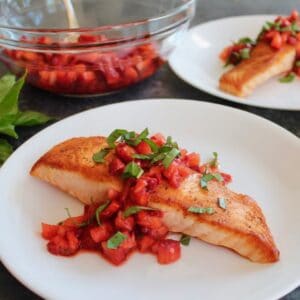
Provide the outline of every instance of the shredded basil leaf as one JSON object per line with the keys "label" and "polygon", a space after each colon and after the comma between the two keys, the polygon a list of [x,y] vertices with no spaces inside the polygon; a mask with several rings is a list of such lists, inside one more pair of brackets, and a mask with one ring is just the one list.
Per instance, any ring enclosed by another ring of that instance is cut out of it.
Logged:
{"label": "shredded basil leaf", "polygon": [[144,171],[138,164],[134,162],[131,162],[127,164],[122,174],[123,178],[131,178],[129,177],[137,178],[141,177],[144,172]]}
{"label": "shredded basil leaf", "polygon": [[147,154],[133,154],[133,155],[132,157],[137,159],[144,160],[150,160],[154,157],[153,154],[145,155]]}
{"label": "shredded basil leaf", "polygon": [[191,238],[189,235],[183,234],[182,235],[180,239],[180,243],[185,246],[188,246],[190,242]]}
{"label": "shredded basil leaf", "polygon": [[227,203],[225,198],[221,197],[222,198],[218,198],[218,203],[219,207],[225,210],[226,210],[227,206]]}
{"label": "shredded basil leaf", "polygon": [[166,168],[168,168],[173,161],[180,153],[180,151],[178,149],[174,148],[169,152],[168,152],[162,162],[163,166]]}
{"label": "shredded basil leaf", "polygon": [[290,73],[285,76],[279,79],[279,82],[284,83],[288,83],[292,82],[295,78],[295,74],[294,73]]}
{"label": "shredded basil leaf", "polygon": [[214,158],[210,161],[209,165],[212,167],[217,167],[218,165],[218,153],[217,152],[213,152],[213,154]]}
{"label": "shredded basil leaf", "polygon": [[106,155],[110,152],[110,148],[105,148],[103,149],[102,149],[98,152],[93,155],[93,161],[97,163],[104,163],[104,159]]}
{"label": "shredded basil leaf", "polygon": [[207,189],[207,183],[212,180],[215,179],[220,182],[221,181],[223,181],[223,178],[221,174],[217,173],[207,173],[202,176],[200,180],[200,184],[203,189]]}
{"label": "shredded basil leaf", "polygon": [[128,237],[124,234],[118,231],[107,241],[107,248],[110,249],[117,249],[127,238]]}
{"label": "shredded basil leaf", "polygon": [[70,219],[72,217],[70,212],[69,208],[65,208],[67,214]]}
{"label": "shredded basil leaf", "polygon": [[255,43],[251,38],[247,37],[242,37],[244,38],[240,38],[237,43],[238,44],[249,44],[254,45]]}
{"label": "shredded basil leaf", "polygon": [[164,159],[166,155],[165,153],[160,153],[154,157],[151,161],[152,165],[153,164]]}
{"label": "shredded basil leaf", "polygon": [[241,59],[249,59],[250,57],[250,48],[244,48],[240,50],[240,55]]}
{"label": "shredded basil leaf", "polygon": [[156,143],[151,140],[152,139],[145,138],[144,140],[150,147],[153,152],[156,153],[158,152],[159,148]]}
{"label": "shredded basil leaf", "polygon": [[128,131],[123,129],[116,129],[108,136],[107,141],[107,142],[110,148],[115,148],[115,142],[121,137],[127,133],[128,133]]}
{"label": "shredded basil leaf", "polygon": [[190,212],[198,214],[213,214],[215,212],[213,208],[211,207],[197,207],[193,206],[188,208],[188,212]]}
{"label": "shredded basil leaf", "polygon": [[100,217],[100,213],[105,210],[110,203],[110,200],[107,200],[104,204],[100,205],[95,212],[95,215],[97,223],[100,227],[101,224]]}
{"label": "shredded basil leaf", "polygon": [[123,215],[124,215],[125,218],[129,217],[129,216],[137,213],[143,210],[156,210],[154,209],[149,207],[139,206],[133,206],[129,207],[125,210]]}

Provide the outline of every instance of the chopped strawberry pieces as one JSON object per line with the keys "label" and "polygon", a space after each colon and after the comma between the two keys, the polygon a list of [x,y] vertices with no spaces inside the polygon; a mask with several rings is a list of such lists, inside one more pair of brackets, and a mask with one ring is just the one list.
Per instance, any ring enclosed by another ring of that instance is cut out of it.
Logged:
{"label": "chopped strawberry pieces", "polygon": [[95,243],[97,243],[108,240],[110,236],[112,233],[112,226],[108,223],[106,223],[99,226],[90,228],[90,233],[91,237]]}
{"label": "chopped strawberry pieces", "polygon": [[[86,49],[91,46],[96,50],[77,53],[68,53],[59,54],[64,50],[53,52],[51,48],[46,52],[43,48],[43,52],[22,50],[16,50],[4,49],[4,51],[11,61],[9,65],[13,71],[16,65],[26,68],[28,73],[27,80],[31,83],[43,89],[57,93],[68,94],[94,94],[105,93],[123,88],[151,76],[164,62],[155,47],[150,44],[137,46],[127,49],[120,49],[113,52],[102,51],[102,47],[98,43],[107,41],[106,37],[102,35],[96,35],[80,34],[77,41],[72,41],[72,44],[78,44],[85,45]],[[37,39],[30,40],[22,36],[21,41],[45,46],[58,46],[57,42],[47,37],[42,36]]]}
{"label": "chopped strawberry pieces", "polygon": [[57,235],[58,230],[59,226],[57,225],[52,225],[44,223],[42,223],[42,237],[48,240],[49,240],[55,236]]}
{"label": "chopped strawberry pieces", "polygon": [[169,239],[165,239],[167,240],[161,240],[156,243],[156,248],[155,246],[154,250],[157,255],[157,259],[160,264],[168,264],[172,263],[176,261],[180,258],[181,252],[180,243],[177,241]]}

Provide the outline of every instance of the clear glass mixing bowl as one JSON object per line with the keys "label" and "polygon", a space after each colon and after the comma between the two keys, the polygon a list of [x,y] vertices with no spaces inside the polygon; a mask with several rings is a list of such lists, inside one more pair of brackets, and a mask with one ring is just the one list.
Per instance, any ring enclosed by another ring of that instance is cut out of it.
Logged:
{"label": "clear glass mixing bowl", "polygon": [[166,60],[186,30],[194,13],[195,5],[194,0],[72,0],[25,0],[21,1],[11,0],[2,0],[0,4],[0,59],[14,74],[20,74],[27,69],[27,81],[36,87],[59,94],[78,96],[91,96],[104,94],[119,90],[134,84],[154,74],[157,70]]}

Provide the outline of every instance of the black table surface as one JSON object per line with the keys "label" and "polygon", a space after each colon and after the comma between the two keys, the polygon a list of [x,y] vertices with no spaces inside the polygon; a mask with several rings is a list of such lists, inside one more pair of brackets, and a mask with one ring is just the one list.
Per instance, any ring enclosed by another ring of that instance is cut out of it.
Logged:
{"label": "black table surface", "polygon": [[[94,107],[136,99],[159,98],[184,98],[210,102],[238,108],[258,115],[280,125],[299,137],[300,135],[300,112],[277,110],[258,108],[226,101],[196,89],[183,82],[173,73],[167,64],[161,69],[155,75],[141,83],[120,93],[107,96],[84,99],[72,98],[66,98],[51,94],[27,85],[24,88],[21,95],[21,108],[40,111],[46,113],[59,119],[62,119],[68,116]],[[195,18],[192,23],[192,26],[209,20],[236,15],[259,14],[287,14],[295,7],[299,9],[300,2],[295,0],[286,0],[284,1],[274,0],[198,0]],[[14,300],[17,299],[41,299],[21,284],[6,270],[4,266],[0,262],[0,299]],[[20,138],[15,141],[10,139],[15,149],[29,138],[46,126],[39,126],[30,128],[20,128],[18,131]],[[281,299],[292,300],[300,299],[300,287]],[[0,67],[1,74],[5,71],[2,65]]]}

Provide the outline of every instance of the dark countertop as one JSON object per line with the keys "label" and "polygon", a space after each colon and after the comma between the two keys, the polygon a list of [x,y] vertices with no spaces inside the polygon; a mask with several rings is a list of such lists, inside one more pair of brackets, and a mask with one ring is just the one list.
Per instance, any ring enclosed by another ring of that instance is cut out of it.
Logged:
{"label": "dark countertop", "polygon": [[[88,99],[66,98],[51,94],[37,89],[30,86],[25,86],[21,96],[21,108],[41,111],[57,118],[62,119],[70,115],[92,108],[107,104],[121,102],[134,99],[157,98],[185,98],[216,103],[241,109],[258,115],[274,122],[300,137],[300,112],[293,112],[259,108],[228,102],[200,91],[188,85],[175,76],[167,65],[151,78],[133,87],[118,94],[102,97],[92,98]],[[196,15],[193,21],[193,25],[209,20],[234,15],[257,14],[288,14],[295,6],[295,0],[276,1],[272,0],[205,0],[198,0]],[[10,275],[0,262],[0,299],[12,300],[19,299],[40,299]],[[40,126],[31,128],[18,129],[20,137],[17,141],[10,140],[16,148],[37,132],[46,126]],[[300,287],[283,298],[285,300],[300,300]],[[2,67],[2,74],[4,70]]]}

